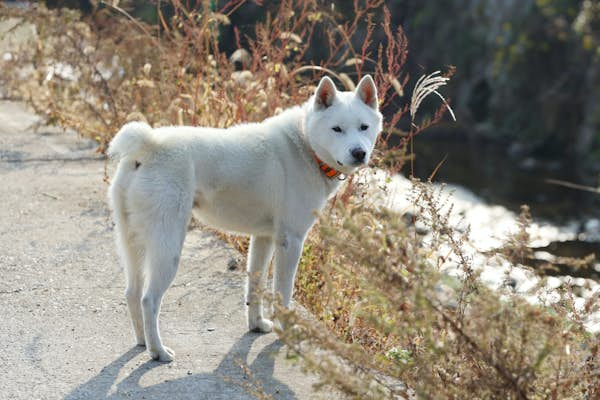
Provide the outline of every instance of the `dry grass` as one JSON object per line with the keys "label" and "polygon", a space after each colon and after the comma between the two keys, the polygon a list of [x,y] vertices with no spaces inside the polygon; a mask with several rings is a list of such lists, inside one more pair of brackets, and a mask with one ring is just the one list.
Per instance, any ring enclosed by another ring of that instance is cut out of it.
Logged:
{"label": "dry grass", "polygon": [[[445,199],[428,185],[416,183],[414,198],[419,211],[409,224],[392,212],[364,202],[380,188],[354,177],[325,213],[306,243],[296,285],[296,298],[321,321],[307,322],[292,311],[278,309],[279,318],[295,328],[280,332],[281,339],[303,359],[307,368],[321,372],[324,384],[336,386],[355,398],[389,398],[394,394],[408,396],[406,386],[422,398],[592,399],[598,397],[598,340],[584,331],[567,292],[553,308],[532,307],[514,295],[491,292],[483,287],[462,248],[466,233],[452,231],[442,207]],[[40,5],[34,10],[10,9],[0,5],[0,15],[36,25],[37,35],[9,60],[0,61],[0,83],[10,97],[27,99],[49,121],[98,140],[102,152],[113,134],[129,118],[144,118],[154,125],[185,124],[223,127],[243,121],[259,121],[286,107],[306,101],[321,74],[328,73],[349,90],[363,73],[373,73],[388,118],[372,165],[395,172],[411,159],[408,146],[418,134],[441,118],[446,104],[433,116],[417,124],[414,117],[422,96],[413,98],[413,110],[403,96],[408,77],[401,71],[407,55],[407,41],[402,31],[390,32],[389,13],[381,0],[354,1],[353,18],[345,21],[315,0],[280,1],[278,11],[256,25],[255,32],[249,40],[250,62],[247,72],[235,72],[226,54],[219,50],[218,25],[230,23],[228,17],[243,1],[231,0],[220,11],[210,11],[209,1],[199,2],[195,9],[174,0],[175,16],[170,20],[161,15],[161,26],[150,26],[124,15],[124,10],[106,6],[84,21],[75,11],[49,11]],[[508,241],[501,255],[518,263],[527,256],[527,213],[523,213],[521,233]],[[316,32],[325,32],[320,43],[329,53],[318,65],[305,60]],[[396,148],[386,144],[405,115],[414,123]],[[442,275],[438,265],[451,258],[463,269],[461,280]],[[433,242],[426,247],[415,233],[413,219],[419,219],[431,229]],[[422,80],[425,95],[445,83],[447,77],[433,76]],[[443,261],[437,258],[434,250],[442,245],[452,250]],[[387,39],[377,46],[371,43],[375,30],[381,30]],[[353,38],[361,32],[363,46],[353,47]],[[240,248],[245,248],[246,240],[229,238]],[[382,24],[374,22],[381,15]]]}
{"label": "dry grass", "polygon": [[[562,293],[562,300],[548,308],[532,305],[510,291],[492,292],[482,284],[462,248],[466,233],[452,230],[442,209],[443,197],[428,185],[415,182],[415,201],[419,208],[418,217],[432,232],[432,242],[425,246],[403,218],[385,209],[369,207],[356,199],[334,210],[332,216],[322,219],[318,230],[310,237],[296,287],[298,298],[321,320],[320,324],[305,320],[294,313],[278,309],[280,317],[295,328],[280,333],[282,340],[299,354],[312,369],[319,371],[325,384],[333,384],[357,399],[415,395],[419,398],[485,399],[492,398],[521,399],[590,399],[598,396],[598,339],[584,330],[580,312],[576,311],[569,293]],[[529,218],[524,209],[521,230],[507,240],[507,257],[512,260],[520,259],[527,248],[526,234]],[[453,259],[463,270],[460,280],[443,274],[439,267]],[[435,249],[444,247],[452,250],[442,261]],[[591,298],[586,306],[587,312],[598,305]]]}

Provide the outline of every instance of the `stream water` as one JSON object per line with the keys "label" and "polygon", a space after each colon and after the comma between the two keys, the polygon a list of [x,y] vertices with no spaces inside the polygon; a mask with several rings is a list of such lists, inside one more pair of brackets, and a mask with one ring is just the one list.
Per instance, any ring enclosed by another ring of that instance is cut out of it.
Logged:
{"label": "stream water", "polygon": [[521,204],[529,205],[535,218],[539,218],[560,224],[576,221],[584,223],[589,220],[600,217],[599,206],[600,197],[596,194],[564,187],[549,183],[547,179],[570,181],[576,180],[576,173],[562,160],[541,160],[530,157],[518,157],[511,154],[511,148],[500,144],[477,140],[455,139],[447,137],[428,139],[424,136],[416,139],[414,147],[416,155],[415,168],[415,175],[421,178],[427,178],[439,163],[446,157],[445,161],[436,174],[435,181],[452,183],[466,187],[488,202],[502,205],[513,211],[518,212]]}
{"label": "stream water", "polygon": [[[560,300],[559,290],[568,290],[573,293],[575,307],[582,310],[587,300],[600,294],[600,220],[594,207],[598,200],[593,194],[549,184],[544,180],[549,179],[571,180],[571,175],[557,162],[543,162],[532,159],[518,159],[510,155],[506,148],[487,143],[467,143],[463,141],[444,139],[419,140],[415,145],[416,159],[414,165],[415,176],[426,181],[438,164],[445,158],[433,181],[438,188],[443,181],[442,214],[452,206],[449,224],[460,232],[470,232],[463,248],[464,253],[487,286],[496,289],[508,288],[534,303],[550,304]],[[517,219],[521,204],[529,204],[533,220],[528,229],[532,256],[524,263],[534,268],[513,265],[502,258],[492,256],[519,228]],[[402,175],[396,175],[386,185],[387,193],[381,203],[403,214],[416,215],[411,197],[412,183]],[[592,332],[600,332],[600,310],[595,308],[585,319],[585,328]],[[441,268],[448,275],[460,277],[463,272],[458,260],[448,259]],[[420,226],[417,218],[416,231],[422,235],[424,247],[432,239],[426,226]],[[582,258],[595,254],[595,260],[588,261],[582,269],[565,257]],[[450,248],[438,248],[439,254],[450,254]],[[383,173],[375,178],[381,183],[385,178]],[[542,289],[536,289],[539,283]]]}
{"label": "stream water", "polygon": [[[485,210],[491,215],[497,212],[497,206],[517,215],[523,203],[529,206],[534,220],[541,225],[554,227],[553,232],[537,242],[535,249],[561,257],[584,257],[594,253],[600,261],[600,195],[548,183],[547,179],[574,181],[575,174],[566,163],[556,160],[542,160],[526,157],[516,157],[508,147],[494,143],[445,137],[428,138],[424,136],[415,139],[414,148],[416,156],[414,167],[415,176],[426,180],[441,161],[445,160],[434,177],[434,181],[452,184],[460,197],[469,192],[478,197],[476,203],[484,208],[477,214],[465,213],[475,219],[486,219]],[[600,282],[600,268],[597,264],[595,269],[576,270],[563,265],[551,274],[576,276],[590,278]],[[501,234],[502,225],[497,223],[489,228],[489,234]],[[472,220],[465,222],[478,225],[481,221]]]}

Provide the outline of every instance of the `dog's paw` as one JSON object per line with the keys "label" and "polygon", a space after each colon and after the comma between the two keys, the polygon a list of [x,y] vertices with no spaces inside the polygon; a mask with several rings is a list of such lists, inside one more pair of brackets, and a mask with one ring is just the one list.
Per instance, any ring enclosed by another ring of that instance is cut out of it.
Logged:
{"label": "dog's paw", "polygon": [[249,330],[255,332],[268,333],[272,331],[273,327],[273,322],[267,319],[263,318],[259,318],[251,323],[249,327]]}
{"label": "dog's paw", "polygon": [[162,362],[169,362],[173,361],[175,353],[173,350],[165,346],[164,345],[161,349],[155,350],[149,350],[150,355],[153,360],[156,360]]}

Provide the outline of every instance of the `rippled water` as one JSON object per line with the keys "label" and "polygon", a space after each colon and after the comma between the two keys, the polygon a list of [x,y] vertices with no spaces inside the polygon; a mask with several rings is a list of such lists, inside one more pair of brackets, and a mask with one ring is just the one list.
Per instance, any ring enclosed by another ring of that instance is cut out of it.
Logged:
{"label": "rippled water", "polygon": [[505,206],[510,210],[518,212],[521,204],[526,204],[530,206],[534,218],[540,218],[560,224],[576,221],[583,223],[592,218],[600,218],[600,196],[592,193],[567,188],[547,183],[545,179],[557,179],[593,185],[597,183],[581,182],[573,168],[569,166],[568,162],[555,159],[544,160],[518,155],[519,151],[517,146],[509,147],[496,143],[448,137],[431,139],[425,134],[415,140],[414,149],[416,154],[415,175],[423,179],[428,177],[440,161],[447,157],[436,176],[436,181],[458,184],[467,188],[488,202]]}
{"label": "rippled water", "polygon": [[[570,289],[574,294],[574,304],[578,309],[582,309],[586,301],[600,291],[600,264],[592,262],[584,269],[576,269],[559,257],[583,257],[595,252],[596,259],[600,259],[599,242],[595,241],[583,240],[579,222],[560,224],[542,219],[534,220],[528,228],[534,256],[525,263],[533,268],[513,264],[501,257],[493,256],[495,250],[502,246],[508,237],[519,231],[516,213],[506,207],[486,201],[461,185],[444,184],[440,204],[444,204],[440,214],[452,207],[448,224],[460,232],[465,232],[468,227],[469,236],[462,248],[463,253],[470,261],[471,266],[479,272],[481,280],[489,287],[499,289],[510,287],[512,291],[535,303],[551,304],[561,299],[557,289]],[[385,185],[387,189],[382,199],[382,204],[403,214],[416,215],[411,194],[412,190],[412,182],[401,175],[394,177]],[[443,244],[437,244],[434,253],[443,254],[446,260],[441,267],[442,271],[451,276],[461,277],[463,273],[460,260],[451,256],[451,248]],[[600,332],[600,311],[594,311],[586,318],[585,325],[592,332]],[[427,247],[429,242],[433,237],[425,225],[420,227],[417,219],[417,231],[422,235],[423,245]],[[587,233],[589,238],[600,238],[600,230]],[[382,171],[376,178],[380,185],[385,181],[385,175]],[[539,283],[543,286],[541,290],[535,289]],[[557,269],[546,270],[550,266]],[[439,188],[441,184],[433,184]]]}
{"label": "rippled water", "polygon": [[[581,258],[593,253],[600,261],[600,195],[547,183],[546,179],[556,179],[579,183],[576,172],[564,161],[518,156],[518,148],[505,146],[495,143],[452,137],[427,138],[425,134],[415,140],[414,150],[416,154],[415,175],[422,179],[427,179],[442,160],[446,159],[434,178],[435,182],[446,182],[453,186],[458,200],[463,204],[466,223],[479,228],[472,233],[479,236],[478,241],[489,241],[491,237],[502,235],[523,204],[529,204],[536,226],[544,227],[533,246],[540,260],[532,260],[532,264],[541,265],[549,256]],[[600,265],[597,269],[579,270],[559,265],[558,270],[548,272],[553,275],[583,277],[600,281]]]}

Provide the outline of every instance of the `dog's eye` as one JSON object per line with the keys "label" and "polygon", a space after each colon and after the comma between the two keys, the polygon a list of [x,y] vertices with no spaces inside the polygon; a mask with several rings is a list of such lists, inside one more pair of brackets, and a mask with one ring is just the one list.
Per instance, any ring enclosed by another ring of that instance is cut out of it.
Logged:
{"label": "dog's eye", "polygon": [[362,131],[364,131],[368,129],[370,127],[366,124],[361,124],[360,129]]}
{"label": "dog's eye", "polygon": [[337,126],[336,126],[332,128],[332,130],[338,133],[342,132],[342,131],[341,127]]}

